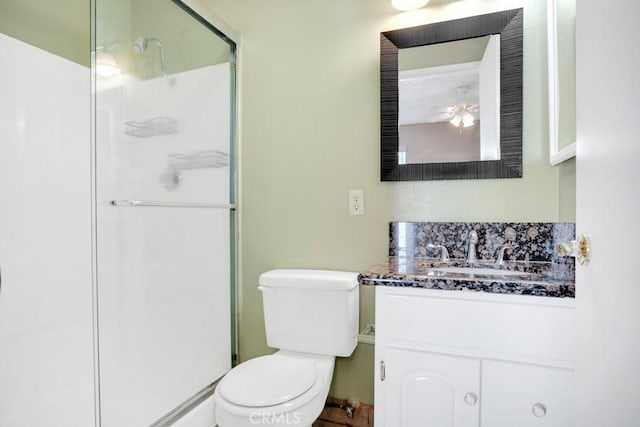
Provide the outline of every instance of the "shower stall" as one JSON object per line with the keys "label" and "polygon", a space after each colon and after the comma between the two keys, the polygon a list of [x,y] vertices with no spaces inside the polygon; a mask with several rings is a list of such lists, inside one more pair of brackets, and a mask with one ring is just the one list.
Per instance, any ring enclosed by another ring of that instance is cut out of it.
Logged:
{"label": "shower stall", "polygon": [[[93,0],[85,35],[86,57],[48,47],[46,39],[74,30],[67,40],[77,44],[78,27],[50,24],[25,35],[0,17],[0,49],[9,61],[0,71],[0,128],[2,139],[0,154],[0,427],[32,426],[127,427],[171,425],[212,426],[211,396],[216,382],[231,368],[235,350],[236,134],[236,36],[199,0]],[[13,13],[23,26],[42,26],[46,13],[30,13],[41,4],[35,0],[10,1],[16,3],[0,14]],[[57,7],[84,7],[84,1],[64,0]]]}

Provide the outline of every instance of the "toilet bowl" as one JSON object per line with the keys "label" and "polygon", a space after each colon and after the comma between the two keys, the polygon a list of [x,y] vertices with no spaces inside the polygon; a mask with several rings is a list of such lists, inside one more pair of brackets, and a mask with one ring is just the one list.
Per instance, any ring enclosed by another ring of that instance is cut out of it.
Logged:
{"label": "toilet bowl", "polygon": [[309,427],[317,418],[322,410],[327,397],[333,372],[335,358],[331,356],[299,353],[282,350],[272,355],[255,358],[237,366],[228,373],[217,386],[214,396],[216,408],[216,423],[222,427],[248,427],[265,425],[274,426],[294,426]]}
{"label": "toilet bowl", "polygon": [[258,290],[262,291],[267,342],[269,346],[280,350],[274,354],[249,360],[231,369],[219,383],[214,393],[216,424],[221,427],[284,426],[310,427],[321,413],[329,391],[336,356],[350,357],[357,344],[359,299],[357,273],[319,270],[274,270],[260,275]]}

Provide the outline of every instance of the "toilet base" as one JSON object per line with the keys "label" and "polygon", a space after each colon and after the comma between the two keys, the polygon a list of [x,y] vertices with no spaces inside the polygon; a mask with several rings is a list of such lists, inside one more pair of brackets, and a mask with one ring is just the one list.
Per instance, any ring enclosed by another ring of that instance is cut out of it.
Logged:
{"label": "toilet base", "polygon": [[295,411],[284,413],[275,413],[255,411],[246,416],[235,415],[225,411],[220,411],[216,409],[216,422],[218,427],[243,427],[266,426],[291,427],[312,427],[312,424],[320,414],[324,406],[326,396],[319,398],[308,404],[300,411]]}

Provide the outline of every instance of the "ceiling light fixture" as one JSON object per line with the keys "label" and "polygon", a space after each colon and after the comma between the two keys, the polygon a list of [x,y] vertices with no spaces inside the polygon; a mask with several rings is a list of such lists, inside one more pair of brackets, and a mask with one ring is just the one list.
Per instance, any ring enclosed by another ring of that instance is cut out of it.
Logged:
{"label": "ceiling light fixture", "polygon": [[121,71],[114,56],[110,53],[106,52],[98,52],[96,56],[96,72],[99,76],[106,77],[110,77],[121,74]]}
{"label": "ceiling light fixture", "polygon": [[449,122],[454,126],[460,129],[468,127],[473,125],[475,121],[474,117],[472,113],[474,109],[472,105],[466,104],[458,104],[451,109],[450,114],[452,117]]}
{"label": "ceiling light fixture", "polygon": [[401,11],[410,11],[419,9],[425,6],[430,0],[392,0],[391,3],[394,8]]}
{"label": "ceiling light fixture", "polygon": [[[474,113],[478,111],[478,104],[471,104],[467,102],[462,102],[458,104],[448,108],[448,111],[450,118],[449,122],[456,127],[462,132],[462,129],[473,125],[475,121]],[[468,85],[458,86],[457,91],[460,97],[464,98],[470,88]]]}
{"label": "ceiling light fixture", "polygon": [[117,58],[117,54],[119,47],[118,41],[111,43],[97,46],[94,54],[95,60],[95,71],[98,76],[108,78],[121,74],[122,72],[119,66]]}

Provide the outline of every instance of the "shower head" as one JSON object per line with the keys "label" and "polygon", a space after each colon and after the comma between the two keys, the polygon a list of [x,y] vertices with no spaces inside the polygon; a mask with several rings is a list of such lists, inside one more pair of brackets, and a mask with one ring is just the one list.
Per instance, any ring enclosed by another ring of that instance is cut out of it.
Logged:
{"label": "shower head", "polygon": [[162,59],[164,56],[164,47],[161,41],[157,38],[153,37],[149,38],[149,37],[140,36],[135,39],[132,43],[132,47],[135,53],[140,54],[144,53],[148,47],[149,42],[156,43],[159,49]]}
{"label": "shower head", "polygon": [[160,60],[161,70],[163,75],[168,81],[170,86],[173,86],[175,83],[175,79],[169,78],[166,69],[164,47],[162,43],[158,38],[152,37],[150,38],[142,36],[138,36],[132,43],[132,47],[133,51],[137,54],[141,54],[145,52],[148,47],[148,42],[153,42],[157,44],[159,50],[160,56]]}

